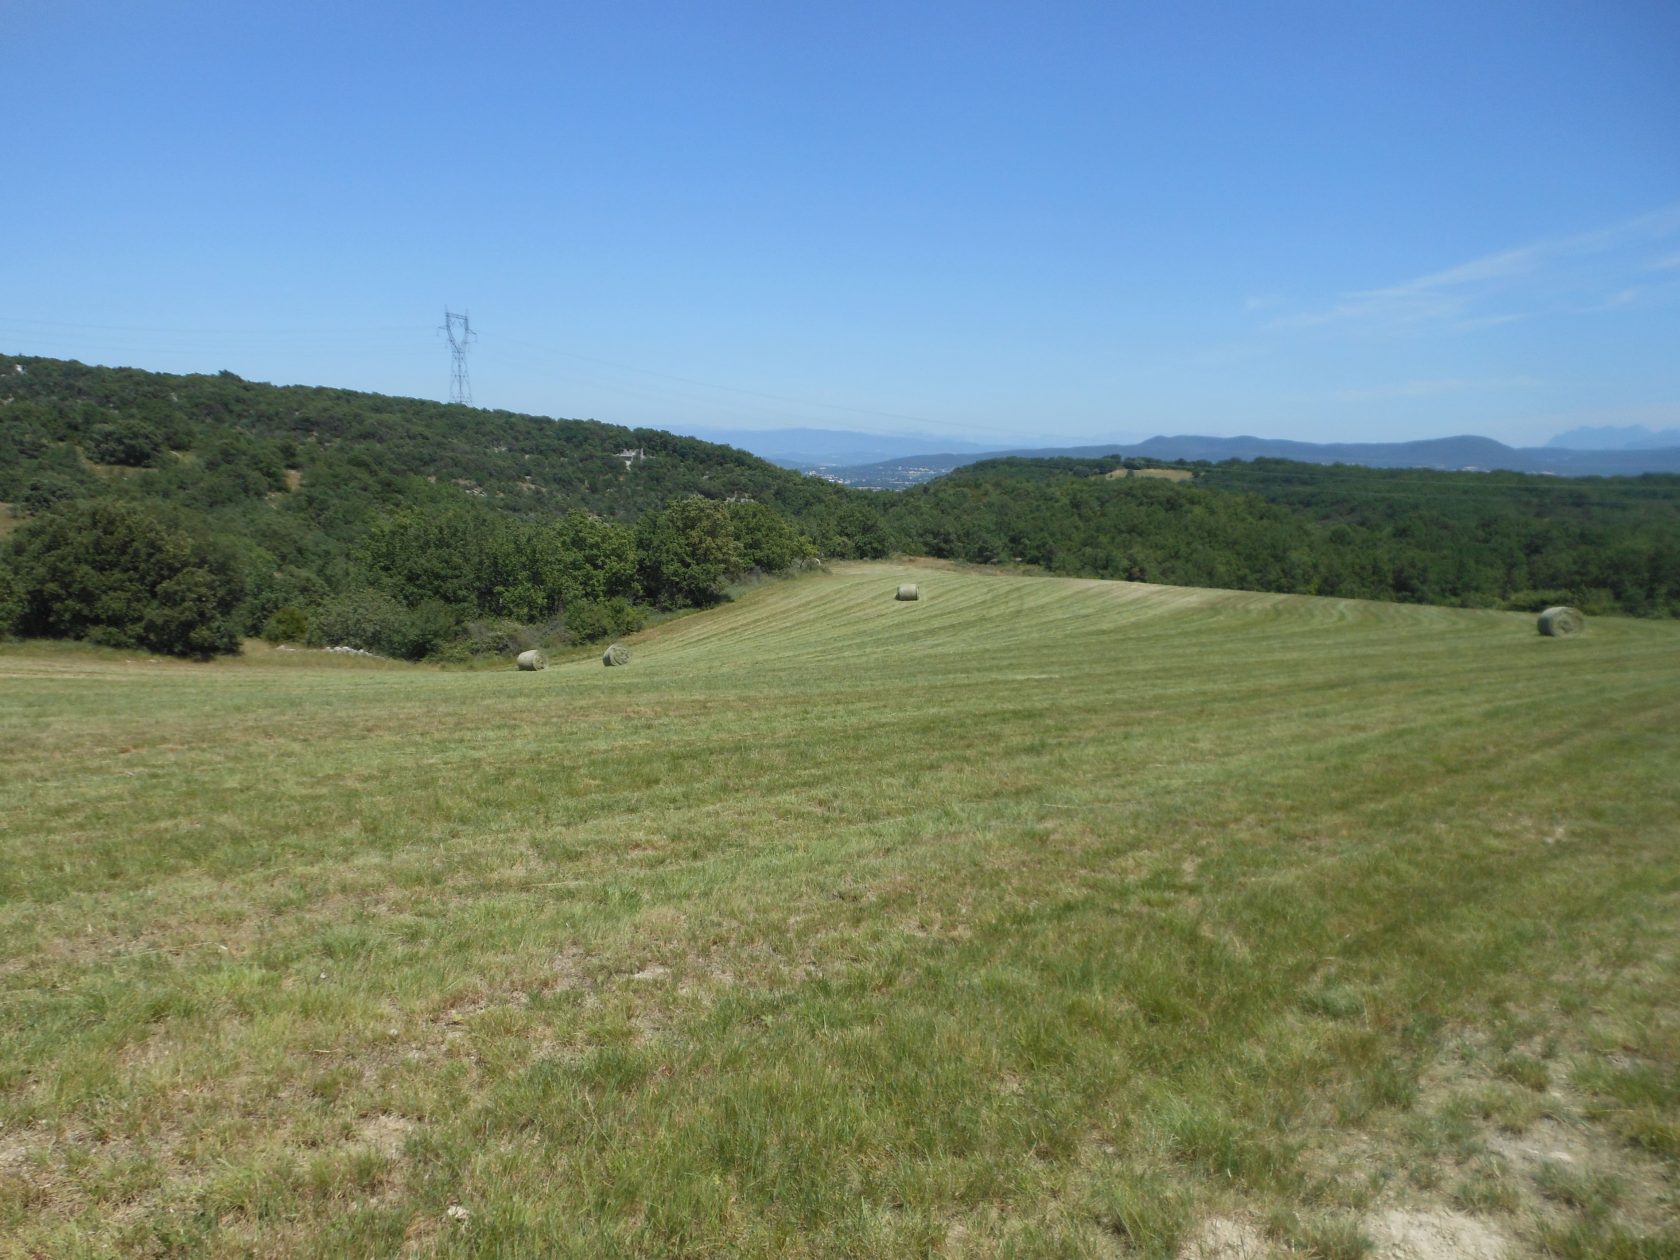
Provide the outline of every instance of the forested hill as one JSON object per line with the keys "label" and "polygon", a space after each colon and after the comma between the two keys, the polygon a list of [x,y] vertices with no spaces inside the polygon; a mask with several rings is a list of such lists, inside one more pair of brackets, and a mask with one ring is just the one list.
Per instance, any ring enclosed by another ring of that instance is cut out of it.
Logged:
{"label": "forested hill", "polygon": [[526,516],[580,509],[626,522],[683,494],[753,498],[800,522],[821,550],[849,555],[855,544],[848,530],[869,529],[874,513],[856,508],[860,496],[775,466],[740,450],[652,429],[632,429],[585,420],[553,419],[336,389],[251,383],[231,374],[173,375],[47,359],[0,356],[0,500],[30,512],[58,499],[113,489],[206,510],[246,510],[252,501],[279,494],[278,506],[343,539],[354,536],[367,513],[379,506],[464,493],[486,505]]}
{"label": "forested hill", "polygon": [[882,497],[892,538],[904,550],[983,563],[1020,562],[1059,574],[1461,606],[1530,609],[1558,603],[1643,616],[1680,616],[1680,475],[1580,478],[1315,465],[1268,459],[1166,465],[1136,457],[1106,456],[1080,459],[1000,459],[973,464],[925,485]]}
{"label": "forested hill", "polygon": [[76,638],[197,656],[236,650],[241,634],[349,645],[410,657],[504,652],[522,645],[593,640],[635,629],[650,608],[706,604],[744,572],[782,570],[808,557],[885,555],[888,545],[873,497],[778,468],[744,452],[658,431],[528,416],[333,389],[258,385],[229,374],[182,376],[0,355],[0,535],[0,634]]}

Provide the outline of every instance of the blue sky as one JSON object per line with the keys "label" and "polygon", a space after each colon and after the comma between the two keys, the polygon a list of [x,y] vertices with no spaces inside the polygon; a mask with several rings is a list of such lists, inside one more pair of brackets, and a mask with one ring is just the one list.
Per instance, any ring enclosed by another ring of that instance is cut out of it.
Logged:
{"label": "blue sky", "polygon": [[0,105],[5,118],[0,350],[175,371],[232,370],[252,379],[447,397],[443,309],[469,310],[479,335],[468,360],[479,405],[671,428],[815,426],[1057,445],[1180,432],[1385,441],[1473,431],[1524,444],[1580,424],[1680,425],[1680,5],[1602,2],[1248,4],[749,2],[239,4],[6,0],[0,4]]}

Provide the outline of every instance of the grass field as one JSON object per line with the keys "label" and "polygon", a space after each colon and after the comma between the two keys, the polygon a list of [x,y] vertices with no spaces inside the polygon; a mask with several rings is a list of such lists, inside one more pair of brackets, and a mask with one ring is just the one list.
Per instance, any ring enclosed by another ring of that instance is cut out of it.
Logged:
{"label": "grass field", "polygon": [[1181,482],[1193,480],[1195,474],[1189,469],[1157,468],[1148,468],[1130,469],[1122,467],[1115,469],[1104,475],[1111,479],[1122,479],[1128,477],[1149,478]]}
{"label": "grass field", "polygon": [[[426,668],[275,652],[201,667],[48,644],[0,648],[0,1255],[1363,1256],[1680,1256],[1680,625],[1599,618],[1579,640],[1541,639],[1530,616],[951,571],[880,563],[756,587],[733,604],[638,635],[628,669],[581,658],[535,674]],[[921,584],[921,602],[893,601],[900,579]]]}

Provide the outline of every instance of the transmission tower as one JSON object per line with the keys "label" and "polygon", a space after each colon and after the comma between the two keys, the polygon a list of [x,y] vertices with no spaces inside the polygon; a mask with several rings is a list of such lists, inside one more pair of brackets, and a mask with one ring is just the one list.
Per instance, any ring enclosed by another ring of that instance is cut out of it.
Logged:
{"label": "transmission tower", "polygon": [[442,330],[446,333],[452,353],[451,402],[471,406],[472,400],[466,361],[466,355],[469,344],[475,338],[467,314],[456,314],[445,309],[446,322]]}

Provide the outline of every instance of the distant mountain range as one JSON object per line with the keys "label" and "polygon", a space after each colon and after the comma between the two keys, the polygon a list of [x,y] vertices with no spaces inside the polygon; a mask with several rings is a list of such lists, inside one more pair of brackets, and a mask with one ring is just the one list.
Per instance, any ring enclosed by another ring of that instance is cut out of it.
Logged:
{"label": "distant mountain range", "polygon": [[1620,427],[1610,426],[1576,428],[1557,435],[1547,442],[1546,447],[1586,451],[1611,450],[1645,450],[1680,446],[1680,428],[1654,430],[1642,425]]}
{"label": "distant mountain range", "polygon": [[1498,470],[1571,476],[1636,475],[1649,472],[1680,473],[1680,443],[1664,448],[1570,449],[1557,447],[1513,448],[1492,439],[1471,435],[1397,443],[1313,443],[1251,437],[1178,436],[1157,436],[1136,444],[1114,443],[1079,447],[1019,449],[986,452],[925,454],[851,466],[813,466],[804,468],[849,485],[867,488],[901,488],[930,480],[954,469],[985,459],[1007,457],[1054,458],[1121,454],[1164,460],[1208,460],[1275,458],[1322,464],[1344,463],[1372,467],[1415,467],[1457,471]]}

